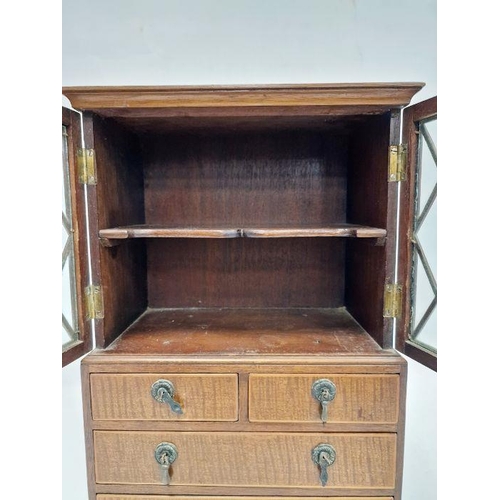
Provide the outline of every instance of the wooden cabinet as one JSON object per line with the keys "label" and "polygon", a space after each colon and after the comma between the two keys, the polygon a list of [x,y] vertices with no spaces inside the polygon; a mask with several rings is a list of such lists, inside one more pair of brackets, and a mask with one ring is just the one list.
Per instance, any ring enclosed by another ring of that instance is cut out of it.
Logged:
{"label": "wooden cabinet", "polygon": [[396,212],[403,149],[399,144],[400,110],[421,87],[419,83],[246,87],[75,87],[62,90],[82,115],[83,144],[74,144],[74,190],[86,190],[91,271],[88,281],[82,283],[80,322],[95,326],[95,349],[81,362],[90,500],[241,499],[255,498],[383,500],[400,499],[403,457],[406,362],[392,347],[393,325],[402,308],[402,289],[396,280]]}

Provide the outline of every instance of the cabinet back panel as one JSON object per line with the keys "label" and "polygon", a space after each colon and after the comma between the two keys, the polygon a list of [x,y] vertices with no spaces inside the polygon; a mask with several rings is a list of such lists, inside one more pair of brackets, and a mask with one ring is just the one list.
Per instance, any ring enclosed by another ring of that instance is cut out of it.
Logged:
{"label": "cabinet back panel", "polygon": [[347,148],[346,136],[306,131],[258,132],[245,132],[209,134],[203,133],[144,136],[143,141],[145,164],[145,195],[146,223],[153,224],[250,226],[271,224],[275,225],[322,224],[345,221],[346,177],[345,171]]}
{"label": "cabinet back panel", "polygon": [[344,241],[336,238],[306,238],[254,239],[238,238],[234,239],[176,239],[148,241],[148,287],[150,307],[299,307],[338,307],[343,305],[344,285]]}

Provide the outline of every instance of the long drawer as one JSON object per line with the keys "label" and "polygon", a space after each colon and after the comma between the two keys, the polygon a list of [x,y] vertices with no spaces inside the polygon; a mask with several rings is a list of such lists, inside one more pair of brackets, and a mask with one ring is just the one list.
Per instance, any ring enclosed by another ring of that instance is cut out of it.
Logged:
{"label": "long drawer", "polygon": [[335,450],[335,459],[328,469],[328,479],[324,488],[392,489],[395,485],[396,475],[396,435],[385,433],[263,433],[205,432],[146,432],[124,431],[94,431],[96,482],[102,484],[162,484],[162,470],[155,458],[155,451],[161,443],[172,443],[177,450],[177,458],[170,468],[171,485],[274,487],[300,487],[321,488],[320,469],[312,459],[314,449],[321,444],[327,444]]}
{"label": "long drawer", "polygon": [[[222,497],[208,496],[170,496],[132,495],[111,495],[106,494],[102,495],[97,495],[97,500],[167,500],[171,499],[176,500],[220,500]],[[308,500],[393,500],[393,497],[325,497],[298,497],[294,496],[280,497],[267,497],[230,496],[224,496],[223,500],[285,500],[304,500],[304,498]]]}
{"label": "long drawer", "polygon": [[326,381],[330,383],[326,388],[330,393],[325,415],[328,422],[363,423],[396,423],[398,419],[399,405],[399,376],[371,374],[367,375],[349,374],[333,374],[310,375],[252,374],[249,378],[249,418],[251,422],[300,422],[304,423],[321,422],[322,416],[322,407],[320,401],[314,396],[313,386],[317,382]]}
{"label": "long drawer", "polygon": [[[92,416],[94,420],[153,420],[174,421],[178,420],[191,421],[238,421],[238,376],[234,374],[91,374],[90,379],[91,388]],[[178,406],[175,412],[166,400],[165,393],[166,382],[173,388],[173,400]],[[160,389],[155,392],[157,399],[152,395],[152,389],[155,384]]]}

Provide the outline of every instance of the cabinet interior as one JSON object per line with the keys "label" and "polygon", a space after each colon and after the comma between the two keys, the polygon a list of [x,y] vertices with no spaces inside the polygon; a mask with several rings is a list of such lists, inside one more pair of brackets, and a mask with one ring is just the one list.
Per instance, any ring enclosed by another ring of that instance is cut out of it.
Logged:
{"label": "cabinet interior", "polygon": [[[169,335],[185,345],[205,346],[206,352],[267,351],[262,335],[281,335],[276,349],[294,349],[294,334],[309,339],[313,353],[339,349],[358,340],[369,349],[384,347],[383,296],[387,265],[388,196],[387,165],[391,113],[345,116],[238,117],[162,117],[151,115],[110,117],[87,114],[87,134],[90,122],[97,167],[97,227],[99,231],[99,274],[106,314],[98,323],[98,346],[111,346],[120,352],[134,351],[124,341],[137,342],[141,335],[148,339],[150,351],[167,352],[172,346]],[[295,348],[299,354],[304,347],[297,343]]]}

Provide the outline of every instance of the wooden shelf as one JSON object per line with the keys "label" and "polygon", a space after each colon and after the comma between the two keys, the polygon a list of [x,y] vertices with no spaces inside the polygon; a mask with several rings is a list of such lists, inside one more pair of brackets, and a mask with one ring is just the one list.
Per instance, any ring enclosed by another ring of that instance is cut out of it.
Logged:
{"label": "wooden shelf", "polygon": [[274,227],[238,228],[214,228],[192,227],[169,227],[146,225],[136,225],[105,229],[99,230],[99,235],[104,244],[116,244],[118,240],[123,240],[137,238],[236,238],[240,237],[257,238],[285,238],[308,237],[342,237],[365,238],[384,238],[387,230],[383,229],[351,224],[335,224],[330,226],[306,227]]}
{"label": "wooden shelf", "polygon": [[185,309],[149,309],[138,318],[131,326],[106,349],[107,353],[115,354],[176,355],[299,355],[310,354],[321,355],[354,353],[358,355],[380,353],[382,349],[353,318],[345,308],[303,308],[241,309],[213,308],[207,309],[187,308]]}

